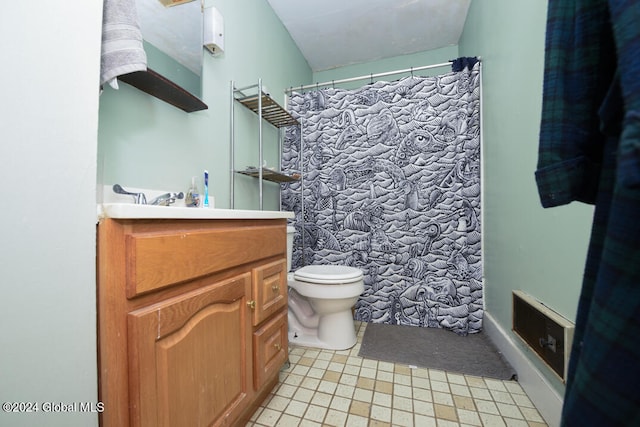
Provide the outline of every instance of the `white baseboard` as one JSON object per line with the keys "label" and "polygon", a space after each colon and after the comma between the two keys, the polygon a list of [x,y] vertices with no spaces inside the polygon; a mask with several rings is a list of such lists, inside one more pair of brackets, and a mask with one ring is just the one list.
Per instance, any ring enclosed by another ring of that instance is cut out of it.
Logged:
{"label": "white baseboard", "polygon": [[563,398],[552,386],[548,381],[530,361],[512,339],[512,338],[493,318],[490,314],[485,311],[483,321],[483,329],[494,344],[516,371],[518,378],[518,382],[522,387],[547,423],[551,427],[556,427],[560,425],[561,411],[562,410]]}

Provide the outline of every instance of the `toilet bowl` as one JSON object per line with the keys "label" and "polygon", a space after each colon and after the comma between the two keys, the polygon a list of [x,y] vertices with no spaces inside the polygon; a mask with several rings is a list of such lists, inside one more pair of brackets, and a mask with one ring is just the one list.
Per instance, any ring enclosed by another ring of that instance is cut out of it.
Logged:
{"label": "toilet bowl", "polygon": [[[363,274],[361,270],[353,267],[337,265],[312,265],[303,267],[288,275],[289,296],[288,325],[289,331],[288,335],[290,344],[311,347],[335,350],[343,350],[353,347],[357,341],[353,316],[351,310],[364,290]],[[289,227],[287,231],[290,238],[295,230]],[[288,241],[288,246],[292,247],[292,237]]]}

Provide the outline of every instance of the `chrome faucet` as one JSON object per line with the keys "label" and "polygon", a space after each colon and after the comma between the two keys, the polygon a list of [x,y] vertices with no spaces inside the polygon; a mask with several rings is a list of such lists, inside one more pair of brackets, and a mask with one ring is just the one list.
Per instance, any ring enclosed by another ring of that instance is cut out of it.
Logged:
{"label": "chrome faucet", "polygon": [[[183,199],[184,195],[181,191],[180,193],[165,193],[155,198],[148,204],[158,206],[168,206],[174,203],[176,199]],[[140,193],[126,191],[123,187],[116,183],[113,187],[113,191],[118,194],[127,195],[133,196],[136,204],[147,204],[147,200],[145,194],[140,192]]]}
{"label": "chrome faucet", "polygon": [[176,199],[183,199],[184,195],[182,191],[178,193],[165,193],[153,199],[149,204],[159,206],[168,206],[174,203]]}
{"label": "chrome faucet", "polygon": [[147,204],[146,197],[144,193],[139,193],[129,192],[125,190],[118,184],[114,184],[113,187],[113,191],[118,194],[127,195],[133,196],[136,204]]}

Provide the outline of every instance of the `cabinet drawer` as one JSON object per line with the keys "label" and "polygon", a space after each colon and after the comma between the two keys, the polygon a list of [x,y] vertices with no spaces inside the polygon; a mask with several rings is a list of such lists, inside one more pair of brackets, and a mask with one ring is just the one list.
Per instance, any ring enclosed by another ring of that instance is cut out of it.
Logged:
{"label": "cabinet drawer", "polygon": [[253,314],[253,325],[256,326],[268,318],[287,304],[287,288],[286,259],[282,259],[253,269],[253,296],[255,303],[255,308]]}
{"label": "cabinet drawer", "polygon": [[253,336],[254,354],[254,389],[258,390],[270,379],[277,374],[287,359],[288,351],[288,335],[287,310],[283,310],[256,331]]}
{"label": "cabinet drawer", "polygon": [[257,260],[285,253],[286,247],[286,236],[281,226],[266,226],[264,227],[236,227],[187,230],[182,232],[153,230],[135,231],[125,237],[127,298],[132,298],[139,295]]}

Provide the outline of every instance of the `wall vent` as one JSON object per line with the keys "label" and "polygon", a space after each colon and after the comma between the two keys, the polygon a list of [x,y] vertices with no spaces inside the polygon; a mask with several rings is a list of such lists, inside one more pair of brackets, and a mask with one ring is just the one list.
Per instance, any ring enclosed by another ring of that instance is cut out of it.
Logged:
{"label": "wall vent", "polygon": [[574,330],[574,324],[531,296],[521,291],[515,290],[513,294],[513,330],[518,337],[522,339],[527,346],[531,348],[552,371],[564,382],[566,377]]}

